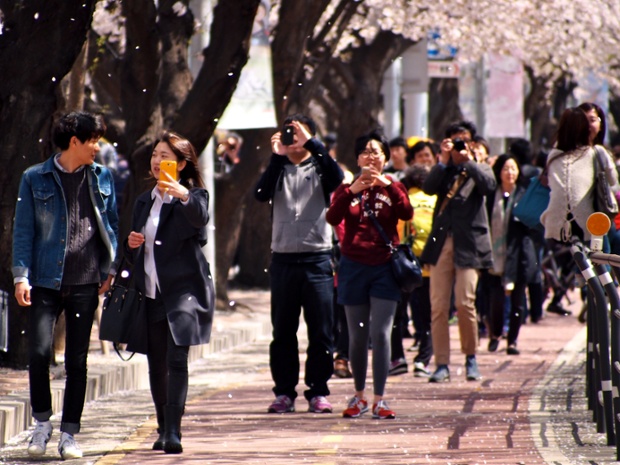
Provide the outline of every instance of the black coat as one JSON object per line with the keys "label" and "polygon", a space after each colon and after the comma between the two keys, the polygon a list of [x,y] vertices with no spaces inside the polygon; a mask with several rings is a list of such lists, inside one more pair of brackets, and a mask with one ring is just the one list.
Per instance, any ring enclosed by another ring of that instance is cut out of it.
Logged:
{"label": "black coat", "polygon": [[[209,342],[214,310],[215,293],[209,265],[202,251],[202,246],[206,245],[206,225],[209,219],[208,210],[209,193],[203,188],[192,188],[190,194],[188,205],[183,205],[176,197],[170,204],[163,204],[155,240],[155,262],[160,290],[172,335],[176,344],[183,346],[204,344]],[[153,203],[150,190],[137,197],[133,213],[132,231],[141,231],[145,225]],[[144,258],[144,246],[128,251],[128,257],[134,264],[134,277],[136,288],[144,293],[145,287]]]}
{"label": "black coat", "polygon": [[[538,233],[521,222],[510,211],[510,217],[508,222],[506,259],[502,280],[504,283],[509,282],[520,282],[533,283],[540,282],[541,278],[540,267],[534,239]],[[517,185],[513,194],[514,198],[513,205],[515,205],[525,193],[526,189],[523,185]],[[487,197],[487,211],[489,218],[492,218],[492,212],[495,194],[493,193]]]}
{"label": "black coat", "polygon": [[[420,259],[425,263],[433,265],[437,263],[447,235],[451,232],[454,243],[454,265],[459,268],[485,269],[492,267],[492,257],[488,218],[485,206],[485,196],[494,192],[496,185],[495,177],[490,166],[469,161],[459,166],[438,164],[433,167],[423,186],[424,192],[429,195],[437,195],[437,199],[433,222],[433,227]],[[441,206],[455,179],[461,170],[467,171],[468,178],[460,187],[443,212],[439,214]]]}

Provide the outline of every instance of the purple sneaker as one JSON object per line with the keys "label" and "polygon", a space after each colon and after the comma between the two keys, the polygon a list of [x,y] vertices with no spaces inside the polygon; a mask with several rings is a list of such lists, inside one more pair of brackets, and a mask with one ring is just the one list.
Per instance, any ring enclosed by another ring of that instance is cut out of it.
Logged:
{"label": "purple sneaker", "polygon": [[285,395],[279,395],[269,407],[268,409],[268,413],[287,413],[295,411],[294,402],[292,399]]}
{"label": "purple sneaker", "polygon": [[325,396],[316,396],[309,400],[309,406],[308,411],[314,413],[332,413],[332,406],[329,402]]}

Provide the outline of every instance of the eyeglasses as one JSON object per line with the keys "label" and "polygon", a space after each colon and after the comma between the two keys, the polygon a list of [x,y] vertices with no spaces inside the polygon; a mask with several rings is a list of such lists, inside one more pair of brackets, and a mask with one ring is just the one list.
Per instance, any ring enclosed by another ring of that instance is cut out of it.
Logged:
{"label": "eyeglasses", "polygon": [[374,150],[365,150],[360,153],[360,155],[366,158],[372,157],[373,158],[379,158],[384,155],[382,151]]}

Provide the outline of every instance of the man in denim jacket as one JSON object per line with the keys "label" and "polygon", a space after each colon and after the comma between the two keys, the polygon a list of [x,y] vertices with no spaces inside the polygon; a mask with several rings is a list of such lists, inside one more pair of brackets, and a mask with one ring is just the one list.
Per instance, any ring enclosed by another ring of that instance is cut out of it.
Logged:
{"label": "man in denim jacket", "polygon": [[54,323],[64,309],[66,320],[66,348],[65,355],[66,385],[58,450],[64,460],[83,456],[72,435],[79,433],[87,380],[87,357],[94,314],[98,304],[98,296],[109,288],[111,278],[108,274],[117,250],[118,220],[113,179],[108,169],[93,162],[99,149],[98,141],[105,131],[103,118],[83,112],[74,112],[61,117],[54,131],[54,143],[62,150],[43,163],[28,168],[22,175],[16,207],[13,237],[13,272],[16,298],[20,306],[29,306],[29,372],[32,413],[37,423],[27,452],[32,456],[44,456],[52,431],[51,421],[52,411],[49,371]]}

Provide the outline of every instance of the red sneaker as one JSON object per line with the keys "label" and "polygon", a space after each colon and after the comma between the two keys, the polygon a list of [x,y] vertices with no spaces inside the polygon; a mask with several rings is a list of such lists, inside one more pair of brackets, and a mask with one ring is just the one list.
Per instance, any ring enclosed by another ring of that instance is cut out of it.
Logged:
{"label": "red sneaker", "polygon": [[347,409],[343,410],[343,418],[357,418],[368,411],[368,402],[363,399],[359,399],[356,395],[350,399]]}
{"label": "red sneaker", "polygon": [[378,403],[373,405],[373,418],[378,419],[395,419],[396,415],[394,411],[390,410],[386,402],[381,399]]}

